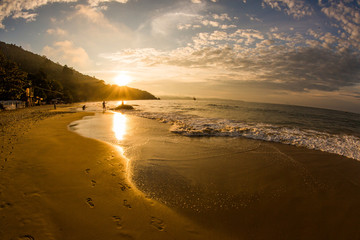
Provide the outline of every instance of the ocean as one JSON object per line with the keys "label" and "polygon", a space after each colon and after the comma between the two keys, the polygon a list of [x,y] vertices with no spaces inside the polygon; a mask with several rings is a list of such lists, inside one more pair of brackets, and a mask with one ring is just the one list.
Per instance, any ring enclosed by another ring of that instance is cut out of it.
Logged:
{"label": "ocean", "polygon": [[[154,120],[171,125],[169,131],[174,134],[192,137],[244,138],[275,142],[328,152],[360,160],[360,114],[325,109],[286,105],[261,103],[255,103],[232,100],[148,100],[144,101],[128,101],[127,104],[133,105],[136,110],[125,113]],[[101,103],[86,103],[88,111],[102,112]],[[112,108],[120,104],[120,102],[107,102],[108,108]]]}
{"label": "ocean", "polygon": [[[128,101],[136,110],[120,112],[109,110],[103,112],[101,102],[93,103],[84,103],[87,107],[85,111],[95,112],[94,116],[88,116],[69,125],[70,129],[86,137],[93,138],[114,145],[123,158],[121,164],[117,158],[105,164],[119,165],[119,171],[124,171],[132,191],[138,191],[150,201],[156,201],[209,229],[225,232],[234,240],[242,236],[246,239],[254,239],[254,232],[274,233],[275,238],[288,239],[304,234],[304,229],[327,234],[330,228],[339,231],[339,222],[351,229],[357,229],[355,218],[359,215],[358,200],[360,195],[358,193],[360,165],[360,114],[314,108],[224,100],[152,100],[150,101]],[[117,107],[122,102],[107,102],[107,108]],[[345,238],[332,232],[333,239]],[[319,235],[310,235],[314,239],[320,239]],[[76,111],[83,111],[80,104]],[[117,175],[114,171],[115,180]]]}
{"label": "ocean", "polygon": [[[313,203],[307,199],[321,199],[325,196],[330,198],[321,201],[329,201],[334,198],[331,187],[342,181],[342,169],[358,169],[360,157],[360,114],[314,108],[224,100],[152,100],[150,101],[130,101],[126,103],[134,106],[135,110],[120,112],[108,110],[103,112],[101,102],[85,103],[86,111],[97,113],[70,124],[69,128],[81,135],[115,145],[126,162],[126,175],[130,183],[147,197],[160,202],[180,213],[211,227],[215,226],[236,232],[238,228],[237,220],[253,219],[243,225],[244,229],[253,226],[265,215],[272,216],[273,206],[284,206],[283,210],[275,211],[276,219],[285,214],[292,221],[298,218],[297,224],[301,224],[302,218],[298,216],[296,209],[301,208],[309,221],[321,221],[322,212],[315,214],[317,220],[313,219]],[[344,178],[353,177],[358,178],[357,172],[345,172]],[[117,107],[122,102],[107,102],[107,108]],[[299,206],[292,208],[293,203],[300,199]],[[257,218],[252,218],[254,211],[260,214]],[[76,111],[83,111],[80,104]]]}

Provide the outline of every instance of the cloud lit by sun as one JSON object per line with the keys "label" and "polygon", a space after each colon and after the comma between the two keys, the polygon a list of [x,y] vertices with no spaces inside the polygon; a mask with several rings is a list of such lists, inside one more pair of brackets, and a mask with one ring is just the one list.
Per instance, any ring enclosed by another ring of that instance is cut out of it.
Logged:
{"label": "cloud lit by sun", "polygon": [[126,72],[125,71],[121,71],[120,73],[115,76],[113,80],[116,85],[120,86],[124,86],[128,85],[131,81],[132,80],[130,75]]}
{"label": "cloud lit by sun", "polygon": [[[349,109],[358,113],[360,93],[360,0],[333,0],[329,1],[287,0],[228,1],[218,0],[176,0],[168,1],[160,0],[142,1],[120,0],[4,0],[0,2],[0,40],[8,43],[19,44],[25,49],[30,51],[35,50],[52,61],[72,67],[78,71],[108,83],[145,90],[157,96],[185,96],[210,97],[260,102],[285,103],[330,108]],[[29,37],[28,32],[34,33]]]}

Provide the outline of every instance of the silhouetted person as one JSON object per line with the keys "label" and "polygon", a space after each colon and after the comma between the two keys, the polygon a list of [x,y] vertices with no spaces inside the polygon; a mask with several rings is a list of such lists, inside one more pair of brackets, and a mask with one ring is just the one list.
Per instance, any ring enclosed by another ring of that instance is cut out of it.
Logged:
{"label": "silhouetted person", "polygon": [[56,102],[54,102],[54,109],[56,109]]}
{"label": "silhouetted person", "polygon": [[104,100],[102,104],[103,105],[103,109],[105,112],[106,108],[106,102]]}
{"label": "silhouetted person", "polygon": [[86,106],[87,105],[83,105],[82,109],[85,110]]}

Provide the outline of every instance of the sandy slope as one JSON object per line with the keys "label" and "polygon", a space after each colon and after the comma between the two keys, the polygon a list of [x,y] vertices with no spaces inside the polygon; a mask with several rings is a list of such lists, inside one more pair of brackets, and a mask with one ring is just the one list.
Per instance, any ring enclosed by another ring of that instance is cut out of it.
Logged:
{"label": "sandy slope", "polygon": [[[149,199],[132,187],[126,178],[125,172],[126,162],[113,146],[90,139],[84,138],[67,130],[67,125],[71,122],[82,117],[88,113],[64,113],[56,114],[42,109],[42,113],[30,113],[30,118],[25,117],[17,119],[17,123],[22,126],[9,131],[10,126],[3,128],[2,141],[2,154],[0,176],[0,239],[108,239],[223,239],[223,237],[202,229],[189,220],[181,217],[168,208]],[[3,120],[8,116],[0,115]]]}

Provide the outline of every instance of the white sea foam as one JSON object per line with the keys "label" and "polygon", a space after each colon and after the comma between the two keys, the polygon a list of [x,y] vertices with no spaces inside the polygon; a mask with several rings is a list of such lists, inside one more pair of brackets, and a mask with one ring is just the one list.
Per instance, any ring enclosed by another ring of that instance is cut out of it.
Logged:
{"label": "white sea foam", "polygon": [[203,118],[195,116],[170,113],[164,113],[144,112],[140,111],[135,113],[136,115],[151,119],[155,119],[162,122],[172,124],[171,129],[172,132],[188,136],[211,136],[234,137],[243,137],[292,145],[323,151],[340,155],[355,159],[360,161],[360,138],[354,136],[342,134],[333,134],[307,129],[294,128],[284,127],[261,123],[244,123],[225,119],[209,118]]}

